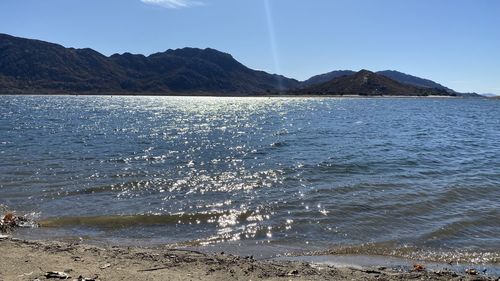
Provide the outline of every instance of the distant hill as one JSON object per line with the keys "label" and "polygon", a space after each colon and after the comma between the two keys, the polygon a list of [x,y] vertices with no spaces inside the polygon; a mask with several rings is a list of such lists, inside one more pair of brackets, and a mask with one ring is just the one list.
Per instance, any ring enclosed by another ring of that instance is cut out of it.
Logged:
{"label": "distant hill", "polygon": [[250,69],[235,60],[231,55],[212,49],[187,48],[167,51],[146,56],[126,53],[121,55],[117,54],[107,57],[91,49],[75,49],[37,40],[20,38],[0,33],[0,92],[5,93],[98,93],[106,92],[117,93],[208,93],[253,94],[279,91],[299,86],[298,81],[284,77]]}
{"label": "distant hill", "polygon": [[481,94],[481,96],[488,97],[497,98],[495,97],[500,97],[500,96],[497,95],[492,93],[485,93]]}
{"label": "distant hill", "polygon": [[301,83],[301,87],[303,88],[307,87],[324,83],[339,77],[351,75],[355,74],[357,72],[350,70],[337,70],[335,71],[329,72],[327,73],[314,76],[306,80]]}
{"label": "distant hill", "polygon": [[[432,88],[442,89],[450,92],[450,93],[454,92],[454,91],[442,85],[430,80],[414,76],[393,70],[377,71],[376,73],[387,77],[404,84],[411,85],[419,87]],[[301,83],[305,86],[310,86],[319,84],[324,83],[338,77],[355,74],[355,71],[347,70],[339,70],[323,74],[314,76]]]}
{"label": "distant hill", "polygon": [[399,82],[383,75],[366,70],[362,70],[352,75],[343,76],[335,78],[327,82],[297,90],[290,91],[293,94],[306,94],[329,95],[351,95],[374,96],[426,96],[430,95],[447,96],[453,96],[456,94],[450,93],[443,89],[430,88],[426,87],[421,87],[405,84]]}
{"label": "distant hill", "polygon": [[432,88],[441,89],[446,91],[450,93],[454,93],[455,91],[444,86],[431,80],[418,77],[400,72],[392,70],[387,70],[383,71],[380,71],[376,73],[387,77],[397,81],[404,84],[427,88]]}
{"label": "distant hill", "polygon": [[[475,93],[463,93],[457,92],[449,88],[442,85],[431,80],[403,73],[398,71],[391,70],[377,71],[376,74],[382,75],[403,84],[408,85],[424,88],[444,90],[453,96],[476,98],[481,96]],[[300,87],[305,88],[321,84],[342,76],[354,75],[356,72],[349,70],[340,70],[314,76],[305,81],[302,82]]]}

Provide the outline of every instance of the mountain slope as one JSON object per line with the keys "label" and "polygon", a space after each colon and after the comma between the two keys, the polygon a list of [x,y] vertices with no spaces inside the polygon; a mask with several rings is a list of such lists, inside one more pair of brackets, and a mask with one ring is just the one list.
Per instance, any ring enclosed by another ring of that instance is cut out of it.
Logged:
{"label": "mountain slope", "polygon": [[353,95],[374,96],[378,96],[382,95],[387,96],[420,96],[435,95],[450,96],[455,95],[442,89],[426,88],[403,84],[387,77],[367,70],[362,70],[352,75],[339,77],[327,82],[298,90],[291,91],[292,94],[306,94],[329,95]]}
{"label": "mountain slope", "polygon": [[0,84],[0,89],[7,86],[20,90],[35,88],[59,89],[64,88],[72,90],[88,90],[91,86],[97,90],[102,90],[115,87],[117,85],[109,85],[115,82],[120,74],[108,61],[106,57],[90,49],[69,49],[58,45],[35,40],[24,39],[6,35],[0,34],[0,81],[10,81],[6,86],[4,82]]}
{"label": "mountain slope", "polygon": [[145,56],[126,53],[121,55],[117,54],[107,57],[91,49],[75,49],[37,40],[20,38],[0,33],[0,90],[5,93],[44,92],[85,92],[94,93],[105,92],[128,93],[195,93],[193,92],[244,94],[251,94],[277,91],[297,87],[300,82],[282,76],[269,74],[265,72],[249,69],[234,59],[231,55],[210,49],[183,48]]}
{"label": "mountain slope", "polygon": [[[403,84],[411,85],[419,87],[429,88],[433,88],[442,89],[453,93],[454,91],[442,85],[431,80],[418,77],[400,72],[392,70],[377,71],[376,73],[387,77],[391,79],[399,82]],[[342,76],[353,75],[357,72],[349,70],[338,70],[327,73],[314,76],[305,81],[302,82],[302,86],[306,87],[314,85],[318,85],[332,80]]]}
{"label": "mountain slope", "polygon": [[376,73],[387,77],[404,84],[427,88],[433,88],[440,89],[453,93],[456,92],[444,86],[431,80],[418,77],[400,72],[392,70],[387,70],[383,71],[379,71]]}
{"label": "mountain slope", "polygon": [[355,71],[347,70],[338,70],[330,72],[314,76],[306,80],[301,83],[301,87],[307,87],[324,83],[339,77],[345,76],[352,75],[356,73]]}

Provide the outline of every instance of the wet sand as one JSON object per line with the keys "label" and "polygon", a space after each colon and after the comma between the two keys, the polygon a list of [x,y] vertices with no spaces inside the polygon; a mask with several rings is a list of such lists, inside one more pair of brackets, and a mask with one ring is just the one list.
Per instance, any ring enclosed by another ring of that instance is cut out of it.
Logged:
{"label": "wet sand", "polygon": [[64,272],[70,276],[69,280],[226,280],[410,280],[414,279],[423,280],[500,280],[480,274],[471,275],[442,270],[438,271],[425,270],[417,271],[401,268],[363,268],[335,267],[296,261],[256,260],[251,257],[240,257],[222,253],[216,254],[206,254],[194,251],[180,250],[164,247],[154,249],[134,247],[110,247],[106,248],[80,244],[73,244],[58,242],[27,241],[3,237],[0,241],[0,280],[47,280],[46,273],[50,271]]}

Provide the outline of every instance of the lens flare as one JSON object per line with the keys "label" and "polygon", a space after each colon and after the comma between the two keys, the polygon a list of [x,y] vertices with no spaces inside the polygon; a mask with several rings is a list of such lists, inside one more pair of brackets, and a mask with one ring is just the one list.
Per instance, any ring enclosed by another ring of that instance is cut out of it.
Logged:
{"label": "lens flare", "polygon": [[[266,15],[268,30],[270,45],[274,62],[275,69],[275,73],[280,74],[281,74],[281,70],[278,53],[278,47],[276,42],[276,38],[273,17],[272,8],[270,2],[270,0],[264,0],[265,11]],[[281,76],[277,76],[278,88],[281,90],[285,89],[282,81]]]}

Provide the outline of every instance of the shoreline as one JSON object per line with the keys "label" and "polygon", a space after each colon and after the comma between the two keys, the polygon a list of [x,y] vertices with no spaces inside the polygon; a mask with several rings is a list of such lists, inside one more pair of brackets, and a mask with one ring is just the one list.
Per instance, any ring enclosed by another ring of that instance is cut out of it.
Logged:
{"label": "shoreline", "polygon": [[351,95],[307,94],[308,95],[300,94],[295,95],[287,94],[238,94],[230,93],[226,94],[214,93],[125,93],[103,92],[98,93],[0,93],[0,96],[43,96],[41,97],[50,96],[80,96],[115,97],[201,97],[224,98],[358,98],[362,99],[379,98],[436,98],[469,99],[490,99],[487,97],[475,97],[444,95],[357,95],[355,94]]}
{"label": "shoreline", "polygon": [[461,273],[446,269],[425,269],[426,266],[396,266],[390,263],[379,266],[360,266],[318,263],[300,260],[275,259],[269,260],[257,260],[252,257],[241,257],[223,253],[209,254],[191,250],[182,250],[164,246],[152,248],[110,246],[111,247],[100,247],[77,243],[69,243],[50,241],[29,241],[3,236],[0,240],[0,252],[3,256],[0,260],[0,280],[46,280],[45,273],[52,271],[65,273],[76,280],[81,276],[90,280],[255,280],[401,280],[414,279],[437,280],[499,280],[497,276],[488,276],[478,270]]}

